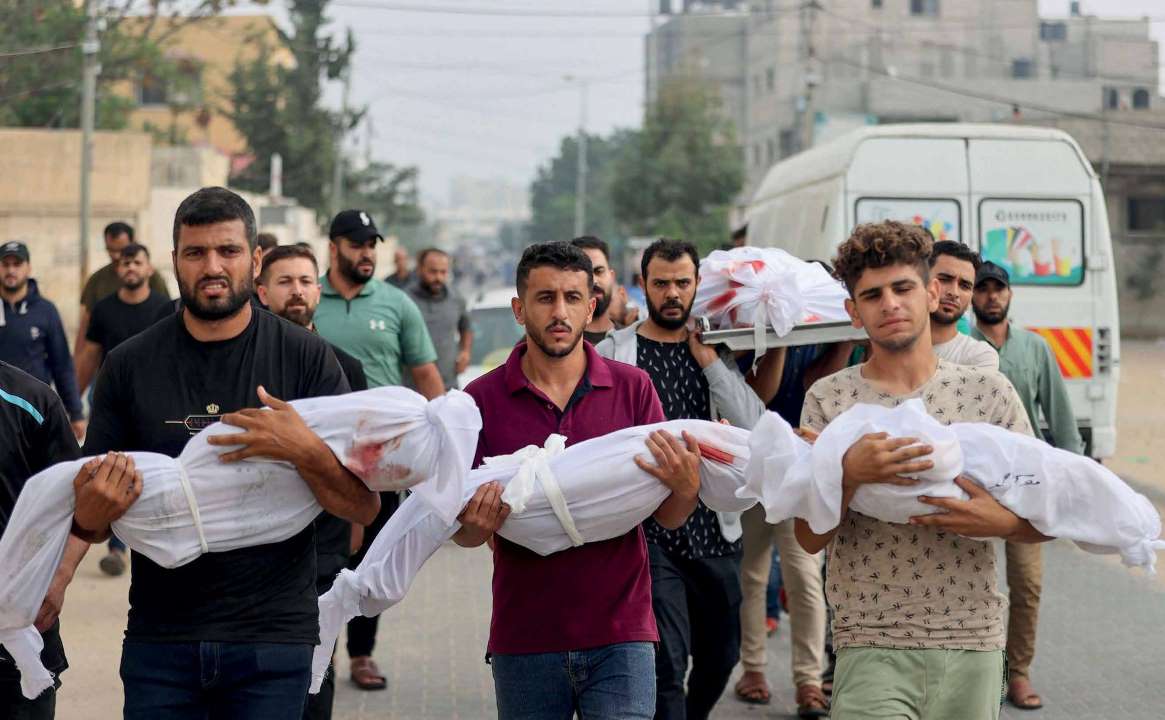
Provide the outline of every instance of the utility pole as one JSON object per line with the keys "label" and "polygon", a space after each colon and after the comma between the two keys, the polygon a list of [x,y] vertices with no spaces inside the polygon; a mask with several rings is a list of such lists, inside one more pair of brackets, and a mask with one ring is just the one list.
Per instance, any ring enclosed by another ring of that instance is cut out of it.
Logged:
{"label": "utility pole", "polygon": [[342,74],[343,85],[341,107],[341,117],[336,139],[332,194],[332,213],[333,217],[343,209],[343,188],[344,172],[343,157],[344,141],[348,121],[351,74],[350,68],[346,68]]}
{"label": "utility pole", "polygon": [[577,166],[576,189],[574,224],[574,236],[579,237],[585,233],[586,223],[586,211],[588,166],[586,126],[587,118],[587,100],[588,88],[586,80],[579,80],[580,92],[580,118],[577,139]]}
{"label": "utility pole", "polygon": [[84,40],[82,44],[83,64],[82,102],[80,115],[82,135],[79,222],[79,255],[80,287],[84,286],[89,274],[88,252],[89,248],[89,229],[91,209],[91,180],[93,160],[93,136],[95,121],[96,83],[100,70],[97,58],[100,47],[97,31],[97,0],[86,0],[86,24]]}
{"label": "utility pole", "polygon": [[814,27],[817,10],[821,7],[816,0],[808,0],[799,7],[799,63],[801,67],[801,93],[796,100],[796,115],[795,124],[797,152],[808,149],[812,142],[813,122],[812,102],[814,89],[819,80],[816,74],[816,51],[814,41]]}

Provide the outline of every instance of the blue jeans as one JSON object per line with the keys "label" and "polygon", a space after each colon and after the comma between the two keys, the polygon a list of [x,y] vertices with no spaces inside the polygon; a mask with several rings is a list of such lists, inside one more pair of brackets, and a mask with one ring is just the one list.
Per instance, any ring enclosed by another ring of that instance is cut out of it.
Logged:
{"label": "blue jeans", "polygon": [[576,712],[581,720],[649,720],[655,714],[655,651],[652,643],[630,641],[586,650],[543,654],[493,655],[491,661],[497,700],[499,720],[571,720]]}
{"label": "blue jeans", "polygon": [[125,695],[124,720],[243,720],[263,718],[296,720],[302,716],[310,680],[310,669],[313,647],[306,644],[193,642],[187,643],[146,643],[126,640],[123,645],[121,672]]}

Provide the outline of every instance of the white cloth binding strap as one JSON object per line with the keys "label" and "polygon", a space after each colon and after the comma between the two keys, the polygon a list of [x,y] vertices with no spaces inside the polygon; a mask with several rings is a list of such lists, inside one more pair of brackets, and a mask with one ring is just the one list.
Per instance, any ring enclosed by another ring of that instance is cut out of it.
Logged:
{"label": "white cloth binding strap", "polygon": [[584,544],[584,539],[578,531],[560,486],[549,466],[549,459],[564,452],[566,437],[552,433],[541,448],[535,445],[527,446],[512,454],[485,458],[483,464],[489,467],[507,467],[518,466],[518,471],[503,492],[501,500],[509,505],[513,514],[519,515],[525,512],[527,504],[535,492],[535,482],[541,485],[549,505],[573,545],[577,547]]}
{"label": "white cloth binding strap", "polygon": [[180,483],[190,508],[192,521],[197,534],[202,553],[205,554],[209,552],[209,547],[206,539],[197,501],[191,484],[186,472],[185,468],[180,460],[176,460],[176,465],[178,470]]}

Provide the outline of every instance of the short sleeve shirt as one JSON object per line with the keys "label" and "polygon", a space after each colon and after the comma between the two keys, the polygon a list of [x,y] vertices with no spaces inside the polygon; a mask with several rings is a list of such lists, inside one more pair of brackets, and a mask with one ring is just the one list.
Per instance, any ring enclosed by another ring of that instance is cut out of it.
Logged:
{"label": "short sleeve shirt", "polygon": [[[621,536],[543,556],[495,535],[492,615],[488,651],[503,654],[548,653],[595,648],[616,643],[659,641],[651,601],[651,584],[646,545],[641,526]],[[506,363],[469,384],[466,390],[481,411],[483,423],[477,448],[475,466],[485,457],[510,454],[530,444],[542,445],[551,433],[564,435],[567,446],[629,427],[664,421],[659,401],[648,377],[636,367],[602,358],[589,344],[584,345],[588,363],[586,375],[565,409],[561,410],[527,379],[520,366],[527,346],[523,342],[512,352]]]}
{"label": "short sleeve shirt", "polygon": [[[826,594],[834,615],[833,637],[836,647],[866,646],[919,649],[1002,650],[1006,639],[1003,620],[1006,600],[997,590],[994,547],[991,542],[971,540],[936,528],[882,522],[850,510],[828,548]],[[945,425],[960,422],[985,422],[1026,434],[1032,433],[1021,402],[1010,383],[998,371],[955,365],[940,359],[934,376],[915,392],[897,397],[878,390],[861,376],[861,365],[848,368],[815,383],[807,394],[801,423],[818,431],[851,406],[862,403],[894,407],[911,398],[921,398],[929,413]]]}
{"label": "short sleeve shirt", "polygon": [[361,362],[370,388],[401,385],[402,379],[402,366],[413,367],[437,361],[437,354],[420,311],[406,292],[377,279],[370,279],[356,296],[348,301],[333,288],[325,275],[321,280],[322,297],[314,317],[315,328],[323,338],[347,352]]}

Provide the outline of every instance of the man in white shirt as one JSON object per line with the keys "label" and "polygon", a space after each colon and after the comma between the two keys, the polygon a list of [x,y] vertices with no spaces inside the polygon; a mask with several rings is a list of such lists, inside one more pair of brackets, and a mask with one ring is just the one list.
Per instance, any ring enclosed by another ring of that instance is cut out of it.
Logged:
{"label": "man in white shirt", "polygon": [[930,326],[934,352],[939,358],[956,364],[999,370],[999,358],[997,352],[989,344],[959,332],[958,323],[971,305],[976,273],[982,262],[978,253],[962,243],[951,241],[935,242],[930,260],[931,277],[937,279],[939,286],[939,304],[937,309],[930,314]]}

